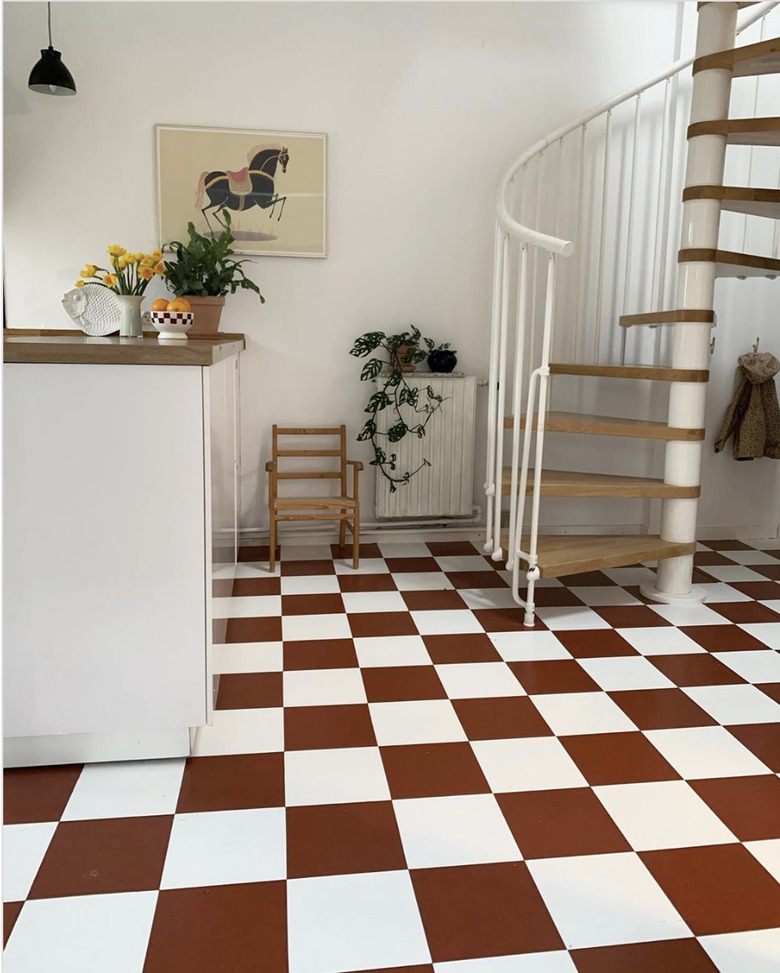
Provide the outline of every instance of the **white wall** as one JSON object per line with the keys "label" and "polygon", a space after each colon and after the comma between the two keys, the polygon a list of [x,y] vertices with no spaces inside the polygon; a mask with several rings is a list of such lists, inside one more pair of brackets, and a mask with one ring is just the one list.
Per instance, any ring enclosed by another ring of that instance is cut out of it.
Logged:
{"label": "white wall", "polygon": [[[45,4],[4,3],[5,143],[5,250],[8,322],[11,327],[64,327],[69,323],[58,302],[82,266],[114,241],[143,250],[154,246],[153,127],[154,122],[328,132],[330,139],[330,256],[325,260],[259,257],[249,269],[268,301],[262,308],[249,292],[229,299],[222,328],[247,333],[248,349],[243,358],[243,525],[265,523],[262,463],[268,455],[270,423],[342,422],[356,434],[366,393],[357,380],[360,363],[347,354],[354,337],[366,330],[403,328],[411,323],[458,348],[462,369],[483,376],[487,368],[493,192],[502,171],[533,140],[672,61],[676,4],[663,2],[605,3],[54,3],[54,41],[79,85],[76,99],[43,98],[26,90],[27,75],[45,41]],[[368,471],[364,497],[370,519],[374,484]],[[475,483],[483,480],[483,443],[480,435]],[[351,455],[368,461],[368,448],[354,443]],[[709,522],[726,516],[716,508]]]}

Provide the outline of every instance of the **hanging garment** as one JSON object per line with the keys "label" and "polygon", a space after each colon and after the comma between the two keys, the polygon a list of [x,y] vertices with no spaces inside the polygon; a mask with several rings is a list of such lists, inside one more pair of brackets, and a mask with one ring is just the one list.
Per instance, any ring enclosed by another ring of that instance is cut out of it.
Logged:
{"label": "hanging garment", "polygon": [[744,376],[733,400],[728,408],[714,447],[716,452],[722,451],[729,437],[734,434],[733,453],[735,460],[748,460],[763,457],[780,459],[780,409],[774,377],[780,370],[780,361],[771,354],[754,352],[740,356],[738,364]]}

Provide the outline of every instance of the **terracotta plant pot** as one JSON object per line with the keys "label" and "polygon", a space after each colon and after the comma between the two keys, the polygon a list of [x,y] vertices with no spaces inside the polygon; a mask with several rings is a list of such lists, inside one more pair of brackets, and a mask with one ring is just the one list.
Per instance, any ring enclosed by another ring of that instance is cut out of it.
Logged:
{"label": "terracotta plant pot", "polygon": [[390,356],[390,364],[391,370],[399,370],[403,373],[410,373],[415,371],[417,365],[413,362],[403,362],[402,360],[409,351],[418,347],[414,344],[402,344],[395,349],[385,346]]}
{"label": "terracotta plant pot", "polygon": [[184,295],[189,302],[195,316],[193,325],[189,333],[189,337],[210,336],[217,334],[219,330],[221,314],[225,303],[225,297],[205,297]]}

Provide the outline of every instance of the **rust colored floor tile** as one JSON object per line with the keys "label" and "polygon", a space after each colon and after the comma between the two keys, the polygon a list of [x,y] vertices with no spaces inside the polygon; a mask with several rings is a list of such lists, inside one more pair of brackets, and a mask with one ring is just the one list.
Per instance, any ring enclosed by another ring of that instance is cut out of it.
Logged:
{"label": "rust colored floor tile", "polygon": [[143,973],[216,973],[221,970],[237,973],[287,973],[286,887],[284,881],[166,890],[160,891]]}
{"label": "rust colored floor tile", "polygon": [[168,845],[173,815],[62,822],[57,828],[33,884],[29,897],[33,899],[158,889]]}
{"label": "rust colored floor tile", "polygon": [[593,571],[580,574],[567,576],[562,576],[558,579],[563,585],[580,586],[615,586],[616,582],[611,579],[601,571]]}
{"label": "rust colored floor tile", "polygon": [[[340,560],[351,559],[353,555],[353,548],[351,543],[348,543],[342,547],[337,544],[331,545],[331,555],[334,560]],[[381,558],[382,554],[378,544],[374,543],[358,544],[359,553],[359,557],[364,558]]]}
{"label": "rust colored floor tile", "polygon": [[396,585],[392,575],[388,574],[352,575],[342,574],[337,576],[342,593],[396,590]]}
{"label": "rust colored floor tile", "polygon": [[479,957],[510,955],[560,949],[563,943],[525,863],[517,862],[415,870],[410,873],[434,963]]}
{"label": "rust colored floor tile", "polygon": [[329,594],[312,594],[282,595],[282,612],[283,616],[300,615],[310,615],[344,613],[344,605],[341,595],[336,593]]}
{"label": "rust colored floor tile", "polygon": [[753,602],[729,602],[720,604],[708,604],[707,606],[732,622],[736,624],[771,622],[777,623],[780,619],[780,615],[763,605]]}
{"label": "rust colored floor tile", "polygon": [[575,660],[552,660],[548,661],[512,662],[507,663],[529,696],[534,695],[553,693],[600,692],[600,687]]}
{"label": "rust colored floor tile", "polygon": [[46,767],[7,769],[3,773],[4,824],[11,824],[59,820],[82,770],[83,764]]}
{"label": "rust colored floor tile", "polygon": [[282,641],[282,632],[281,617],[259,617],[257,618],[231,618],[228,622],[225,642],[230,643],[268,641]]}
{"label": "rust colored floor tile", "polygon": [[734,565],[735,562],[731,559],[714,551],[703,551],[694,554],[694,565],[702,567],[713,566]]}
{"label": "rust colored floor tile", "polygon": [[571,950],[570,955],[579,973],[662,973],[717,973],[717,969],[697,939],[683,939]]}
{"label": "rust colored floor tile", "polygon": [[295,707],[284,709],[285,750],[334,749],[338,748],[376,746],[376,740],[368,706],[364,704],[351,704],[308,707]]}
{"label": "rust colored floor tile", "polygon": [[621,606],[597,607],[593,609],[606,621],[615,628],[670,626],[669,622],[646,605],[629,606]]}
{"label": "rust colored floor tile", "polygon": [[470,740],[517,738],[522,737],[551,736],[552,732],[531,700],[526,697],[498,697],[484,699],[478,698],[454,700],[453,706],[467,735]]}
{"label": "rust colored floor tile", "polygon": [[330,640],[304,640],[284,643],[283,650],[283,663],[285,671],[358,667],[358,662],[352,639],[336,639]]}
{"label": "rust colored floor tile", "polygon": [[780,724],[775,722],[770,724],[753,724],[738,726],[730,726],[726,729],[746,747],[774,773],[780,773]]}
{"label": "rust colored floor tile", "polygon": [[189,758],[186,762],[176,813],[182,813],[284,806],[284,758],[282,753],[263,753]]}
{"label": "rust colored floor tile", "polygon": [[353,638],[374,637],[402,635],[417,635],[418,631],[410,614],[400,611],[396,612],[357,613],[349,614],[348,617]]}
{"label": "rust colored floor tile", "polygon": [[769,683],[767,684],[757,684],[759,689],[771,698],[780,703],[780,683]]}
{"label": "rust colored floor tile", "polygon": [[742,845],[731,844],[670,850],[641,852],[639,856],[695,936],[769,928],[780,926],[780,886],[772,877]]}
{"label": "rust colored floor tile", "polygon": [[496,572],[476,571],[461,571],[457,572],[447,572],[446,577],[453,585],[455,589],[496,588],[508,587],[508,582]]}
{"label": "rust colored floor tile", "polygon": [[287,848],[288,878],[406,869],[406,862],[392,803],[388,801],[293,807],[287,808]]}
{"label": "rust colored floor tile", "polygon": [[706,569],[694,568],[693,570],[691,579],[693,584],[706,584],[714,582],[713,576],[705,573]]}
{"label": "rust colored floor tile", "polygon": [[730,582],[730,586],[756,600],[775,600],[780,598],[780,588],[777,581]]}
{"label": "rust colored floor tile", "polygon": [[476,556],[483,553],[477,546],[470,542],[464,541],[451,541],[449,542],[428,542],[427,546],[432,556],[437,557],[449,557]]}
{"label": "rust colored floor tile", "polygon": [[441,568],[433,557],[393,557],[384,559],[391,573],[417,573],[440,572]]}
{"label": "rust colored floor tile", "polygon": [[[270,545],[256,545],[240,547],[238,551],[238,561],[243,562],[268,561],[270,554]],[[278,560],[280,554],[280,546],[277,545],[276,556]]]}
{"label": "rust colored floor tile", "polygon": [[607,693],[640,730],[644,730],[716,725],[717,721],[708,714],[683,692],[675,688],[671,689],[617,691]]}
{"label": "rust colored floor tile", "polygon": [[596,658],[639,655],[636,649],[624,638],[617,632],[612,629],[593,629],[589,630],[559,630],[554,634],[574,658]]}
{"label": "rust colored floor tile", "polygon": [[23,902],[10,902],[3,904],[3,947],[5,947],[24,904]]}
{"label": "rust colored floor tile", "polygon": [[773,581],[780,581],[780,562],[775,565],[764,564],[762,565],[750,565],[751,570],[755,570],[759,574]]}
{"label": "rust colored floor tile", "polygon": [[679,780],[680,776],[647,739],[640,732],[626,732],[560,737],[560,741],[579,768],[591,786],[649,781]]}
{"label": "rust colored floor tile", "polygon": [[424,643],[433,662],[437,664],[482,662],[498,662],[503,660],[486,634],[454,634],[448,635],[422,636]]}
{"label": "rust colored floor tile", "polygon": [[736,684],[746,681],[717,659],[710,655],[693,653],[693,654],[649,656],[648,660],[679,687]]}
{"label": "rust colored floor tile", "polygon": [[217,710],[281,707],[283,703],[282,690],[282,672],[272,672],[270,673],[256,673],[222,674],[220,678],[216,707]]}
{"label": "rust colored floor tile", "polygon": [[212,597],[229,597],[232,593],[234,583],[232,579],[217,579],[212,581]]}
{"label": "rust colored floor tile", "polygon": [[446,698],[446,693],[433,666],[391,666],[386,667],[364,668],[361,673],[369,702],[381,702]]}
{"label": "rust colored floor tile", "polygon": [[691,781],[690,785],[712,809],[737,838],[743,841],[780,838],[780,778],[774,775],[764,775]]}
{"label": "rust colored floor tile", "polygon": [[235,579],[232,583],[232,597],[248,596],[280,595],[281,591],[281,585],[280,578],[276,577],[271,577],[267,578],[241,578]]}
{"label": "rust colored floor tile", "polygon": [[535,605],[542,608],[549,607],[563,607],[580,606],[584,603],[572,591],[565,587],[536,588],[535,595]]}
{"label": "rust colored floor tile", "polygon": [[287,576],[328,575],[335,574],[335,569],[333,560],[321,559],[319,560],[285,560],[281,562],[281,576]]}
{"label": "rust colored floor tile", "polygon": [[423,590],[402,592],[402,596],[409,611],[440,610],[461,610],[468,607],[456,590]]}
{"label": "rust colored floor tile", "polygon": [[396,799],[480,793],[488,793],[490,788],[468,742],[380,747],[392,798]]}
{"label": "rust colored floor tile", "polygon": [[499,794],[496,798],[525,860],[538,858],[561,857],[631,851],[632,848],[590,788],[566,789]]}
{"label": "rust colored floor tile", "polygon": [[524,610],[519,608],[491,609],[481,609],[472,611],[474,616],[482,626],[486,632],[516,631],[521,632],[542,631],[548,628],[537,616],[533,628],[525,627],[523,623]]}
{"label": "rust colored floor tile", "polygon": [[703,545],[715,551],[742,550],[752,550],[751,546],[735,539],[723,539],[721,540],[709,540],[701,542]]}

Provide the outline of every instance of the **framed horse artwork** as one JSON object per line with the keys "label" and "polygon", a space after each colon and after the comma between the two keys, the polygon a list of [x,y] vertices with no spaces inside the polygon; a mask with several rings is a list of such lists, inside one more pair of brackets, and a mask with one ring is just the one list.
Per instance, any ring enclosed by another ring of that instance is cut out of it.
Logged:
{"label": "framed horse artwork", "polygon": [[326,134],[195,127],[155,124],[157,232],[160,246],[173,239],[185,239],[189,221],[205,236],[218,236],[225,224],[224,213],[229,210],[236,252],[254,255],[325,257],[327,253],[327,138]]}

